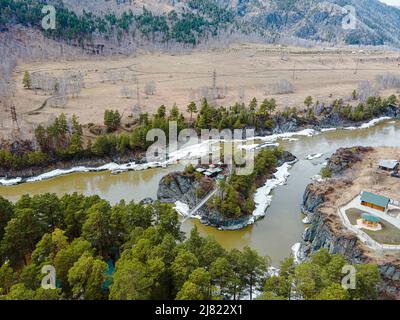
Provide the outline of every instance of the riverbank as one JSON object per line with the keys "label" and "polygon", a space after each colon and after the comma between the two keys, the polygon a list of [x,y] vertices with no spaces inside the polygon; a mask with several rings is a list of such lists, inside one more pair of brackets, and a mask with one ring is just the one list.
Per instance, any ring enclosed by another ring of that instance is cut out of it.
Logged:
{"label": "riverbank", "polygon": [[374,250],[366,244],[351,230],[346,227],[340,217],[338,210],[355,198],[362,191],[368,191],[398,200],[398,179],[391,177],[390,173],[379,170],[377,166],[380,160],[396,158],[400,158],[400,148],[379,147],[375,148],[341,148],[328,160],[328,167],[332,174],[332,178],[324,181],[309,184],[304,192],[303,201],[303,213],[307,216],[310,223],[303,235],[303,240],[300,245],[294,247],[297,260],[305,260],[315,252],[322,248],[326,248],[332,253],[340,253],[351,263],[377,263],[382,278],[380,289],[381,297],[400,298],[400,252],[380,250]]}
{"label": "riverbank", "polygon": [[[289,169],[290,175],[285,184],[277,187],[272,191],[272,201],[267,210],[267,215],[255,223],[235,232],[229,231],[221,231],[215,228],[201,224],[198,219],[189,219],[182,222],[182,231],[189,234],[195,224],[202,235],[214,237],[224,248],[231,249],[235,248],[242,249],[246,246],[254,248],[261,254],[270,256],[274,266],[279,266],[279,262],[289,255],[291,246],[295,243],[300,241],[305,228],[300,215],[300,206],[305,188],[312,181],[311,177],[319,173],[321,168],[328,157],[341,147],[350,148],[360,145],[378,147],[383,145],[387,146],[400,147],[400,121],[385,121],[370,128],[361,130],[340,130],[318,134],[310,137],[304,136],[298,136],[288,139],[279,139],[280,146],[298,157],[299,161]],[[97,195],[113,204],[117,204],[123,199],[127,202],[133,201],[139,202],[146,198],[156,199],[159,182],[167,173],[184,170],[185,165],[181,162],[177,165],[171,165],[165,168],[158,168],[139,171],[124,172],[114,176],[108,171],[99,172],[70,174],[33,183],[27,183],[11,186],[0,186],[0,195],[15,203],[23,194],[38,195],[50,192],[55,193],[59,196],[76,192],[88,196]],[[320,159],[312,160],[304,160],[309,154],[325,154]]]}
{"label": "riverbank", "polygon": [[110,171],[115,170],[122,166],[129,168],[133,163],[138,165],[146,163],[145,162],[143,157],[127,156],[117,159],[121,164],[117,163],[116,159],[104,158],[80,159],[82,160],[60,161],[54,162],[46,167],[32,167],[27,169],[15,170],[9,171],[11,170],[0,169],[0,185],[14,185],[27,182],[33,182],[40,181],[64,175],[81,172],[93,172]]}
{"label": "riverbank", "polygon": [[[210,145],[219,141],[210,140],[199,144],[187,147],[169,155],[169,159],[161,162],[147,162],[144,154],[124,157],[120,157],[117,159],[101,158],[63,162],[55,162],[50,167],[38,167],[21,170],[10,170],[0,169],[0,185],[9,186],[29,182],[40,181],[68,174],[80,172],[89,172],[110,171],[115,173],[119,173],[127,171],[139,171],[151,168],[163,167],[175,163],[180,160],[189,159],[196,159],[207,153]],[[400,110],[390,110],[391,116],[383,116],[364,123],[355,123],[341,122],[342,125],[334,127],[333,124],[340,124],[336,121],[327,122],[322,120],[320,125],[317,125],[310,128],[299,127],[292,124],[286,127],[278,126],[271,132],[265,132],[265,135],[259,135],[243,140],[236,140],[236,142],[249,143],[249,141],[261,140],[264,144],[257,144],[253,146],[263,147],[268,144],[272,144],[281,139],[284,141],[294,141],[296,136],[312,136],[329,131],[367,129],[383,121],[400,118]],[[293,131],[279,132],[284,129]],[[332,128],[326,126],[332,125]],[[349,126],[341,126],[346,124]]]}

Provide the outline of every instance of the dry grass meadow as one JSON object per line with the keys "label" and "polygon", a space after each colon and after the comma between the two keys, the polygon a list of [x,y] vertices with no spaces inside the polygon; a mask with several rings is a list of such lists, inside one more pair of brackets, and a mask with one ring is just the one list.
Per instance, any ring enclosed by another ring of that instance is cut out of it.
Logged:
{"label": "dry grass meadow", "polygon": [[[94,58],[87,60],[37,62],[26,64],[19,64],[14,76],[17,86],[14,102],[19,119],[19,125],[29,133],[35,124],[46,122],[63,112],[68,115],[77,114],[82,123],[102,123],[104,109],[118,109],[126,116],[132,114],[133,107],[137,102],[137,86],[139,90],[139,102],[142,110],[152,112],[163,103],[168,109],[175,103],[183,109],[192,100],[199,101],[209,87],[213,87],[213,72],[216,71],[216,86],[223,94],[215,101],[219,105],[228,105],[238,101],[249,102],[253,96],[262,101],[265,97],[274,97],[281,108],[292,105],[302,109],[305,96],[312,95],[315,101],[329,101],[339,97],[348,98],[361,80],[374,80],[376,76],[388,73],[400,74],[399,53],[393,52],[344,49],[311,49],[254,44],[236,44],[227,49],[208,51],[196,51],[186,55],[155,54],[143,52],[135,57]],[[77,98],[70,98],[62,107],[44,103],[50,96],[31,90],[25,90],[21,84],[25,70],[31,73],[46,73],[57,76],[69,71],[83,73],[85,86]],[[282,80],[287,80],[294,86],[294,92],[285,94],[267,94],[267,88]],[[0,117],[3,121],[3,134],[10,117],[9,112],[1,109]],[[156,90],[155,95],[146,95],[145,90],[146,84],[155,82]],[[122,93],[123,88],[130,90],[133,97],[127,99]]]}

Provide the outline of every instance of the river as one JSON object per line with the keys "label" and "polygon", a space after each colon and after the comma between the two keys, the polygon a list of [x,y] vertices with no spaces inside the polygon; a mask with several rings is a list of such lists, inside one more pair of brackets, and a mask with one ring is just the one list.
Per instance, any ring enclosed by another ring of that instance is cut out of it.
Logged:
{"label": "river", "polygon": [[[211,235],[227,249],[249,246],[255,249],[261,254],[271,257],[273,265],[277,266],[281,260],[290,254],[292,245],[300,240],[305,227],[301,220],[300,207],[304,190],[311,181],[311,177],[319,173],[322,165],[331,154],[340,147],[363,146],[400,146],[400,121],[386,121],[366,129],[329,131],[309,137],[303,136],[293,137],[297,140],[285,141],[279,140],[280,144],[287,150],[297,156],[299,160],[290,170],[290,174],[286,185],[278,186],[272,193],[273,199],[265,218],[240,231],[220,231],[214,228],[201,225],[198,220],[188,220],[182,225],[182,229],[187,232],[196,224],[202,235]],[[163,176],[170,172],[183,169],[183,165],[179,164],[163,168],[150,169],[143,171],[127,172],[116,175],[112,175],[108,172],[77,173],[42,181],[11,186],[0,186],[0,195],[14,201],[24,194],[32,195],[49,192],[53,192],[59,195],[76,192],[88,195],[96,194],[114,204],[121,199],[139,201],[147,197],[156,198],[158,183]],[[323,153],[321,158],[310,160],[305,160],[307,155]]]}

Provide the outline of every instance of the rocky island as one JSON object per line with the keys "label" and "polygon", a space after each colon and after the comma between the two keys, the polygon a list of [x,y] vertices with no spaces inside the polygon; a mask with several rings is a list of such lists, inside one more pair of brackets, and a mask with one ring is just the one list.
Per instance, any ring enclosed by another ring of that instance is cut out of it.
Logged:
{"label": "rocky island", "polygon": [[[282,182],[274,176],[279,168],[285,165],[289,165],[293,163],[297,160],[295,156],[290,153],[279,148],[267,148],[260,151],[256,157],[255,162],[255,169],[251,175],[247,176],[238,176],[234,173],[228,177],[229,173],[226,169],[216,180],[200,173],[202,171],[200,167],[196,169],[192,168],[188,168],[183,172],[175,172],[163,177],[159,184],[157,195],[158,200],[162,202],[183,204],[189,211],[195,209],[203,198],[213,190],[217,190],[204,205],[195,212],[195,217],[200,219],[202,223],[208,225],[224,230],[237,230],[245,227],[264,215],[268,204],[255,202],[255,196],[258,190],[268,192],[276,185]],[[276,184],[271,186],[265,190],[260,190],[267,185],[269,181],[276,181]],[[262,214],[256,214],[257,209],[262,210]],[[182,215],[187,216],[188,212],[181,212]]]}
{"label": "rocky island", "polygon": [[[373,148],[355,147],[353,148],[340,148],[329,160],[327,166],[324,170],[326,175],[332,177],[308,185],[304,193],[303,206],[303,212],[307,217],[310,224],[303,234],[303,240],[297,257],[304,260],[322,248],[328,249],[330,253],[338,253],[344,255],[350,263],[377,263],[381,276],[380,294],[384,298],[400,299],[400,249],[400,231],[397,223],[400,219],[400,212],[397,201],[400,197],[398,190],[399,179],[378,165],[385,159],[400,159],[400,148]],[[347,209],[343,220],[340,208],[347,208],[350,203],[357,203],[357,196],[364,191],[372,192],[376,198],[384,196],[391,200],[383,215],[379,211],[360,204],[356,204],[357,209]],[[384,219],[375,218],[382,226],[381,230],[375,232],[366,227],[361,229],[356,224],[354,216],[360,213],[365,216],[365,212],[371,212],[375,216],[383,217]],[[391,221],[395,226],[386,221]]]}

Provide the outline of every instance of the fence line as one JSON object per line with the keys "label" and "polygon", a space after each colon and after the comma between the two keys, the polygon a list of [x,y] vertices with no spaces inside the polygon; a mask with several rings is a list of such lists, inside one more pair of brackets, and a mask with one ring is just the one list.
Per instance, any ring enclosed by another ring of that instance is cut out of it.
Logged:
{"label": "fence line", "polygon": [[342,209],[348,206],[355,199],[353,199],[344,206],[338,209],[338,213],[340,218],[341,218],[343,225],[356,234],[362,243],[375,250],[400,250],[400,245],[395,245],[381,244],[376,241],[366,234],[366,233],[359,229],[354,227],[349,220],[345,212],[342,212]]}

